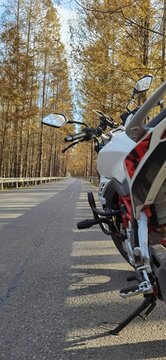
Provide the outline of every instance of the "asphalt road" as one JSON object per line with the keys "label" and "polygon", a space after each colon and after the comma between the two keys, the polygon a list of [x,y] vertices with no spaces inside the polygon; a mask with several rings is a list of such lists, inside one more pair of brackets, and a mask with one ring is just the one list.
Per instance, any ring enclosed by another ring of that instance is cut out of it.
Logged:
{"label": "asphalt road", "polygon": [[136,319],[117,336],[108,335],[108,331],[98,325],[107,320],[114,326],[142,301],[140,296],[125,300],[119,297],[119,289],[126,286],[126,277],[131,273],[131,269],[117,252],[110,238],[102,234],[98,226],[91,230],[77,231],[76,222],[91,216],[86,197],[86,192],[91,189],[97,191],[88,183],[73,179],[69,179],[64,181],[23,189],[0,192],[0,340],[0,360],[39,360],[43,359],[52,360],[75,360],[92,359],[111,360],[166,359],[166,306],[160,301],[145,322],[140,318]]}

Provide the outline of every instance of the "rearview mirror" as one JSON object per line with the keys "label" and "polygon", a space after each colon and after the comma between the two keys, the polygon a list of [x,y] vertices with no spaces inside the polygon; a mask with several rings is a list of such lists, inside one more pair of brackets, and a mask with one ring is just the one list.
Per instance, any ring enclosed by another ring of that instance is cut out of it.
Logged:
{"label": "rearview mirror", "polygon": [[62,126],[67,122],[67,117],[66,119],[65,115],[56,113],[52,113],[48,115],[43,118],[42,123],[49,126],[56,127],[58,128]]}
{"label": "rearview mirror", "polygon": [[133,93],[134,94],[140,93],[148,90],[150,87],[153,77],[150,75],[145,75],[145,76],[138,80],[136,83]]}

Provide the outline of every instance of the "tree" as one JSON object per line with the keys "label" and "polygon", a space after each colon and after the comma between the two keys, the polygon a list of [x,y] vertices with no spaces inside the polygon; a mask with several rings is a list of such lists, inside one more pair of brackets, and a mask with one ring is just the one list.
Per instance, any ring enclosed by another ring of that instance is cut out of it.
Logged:
{"label": "tree", "polygon": [[[1,125],[0,142],[1,151],[0,162],[1,176],[31,176],[44,175],[44,172],[56,175],[56,167],[53,158],[53,151],[58,151],[57,137],[51,134],[51,146],[50,151],[42,173],[43,151],[43,147],[45,151],[47,141],[43,137],[43,129],[41,122],[44,115],[53,110],[65,111],[69,117],[72,111],[71,96],[68,75],[67,63],[65,57],[64,47],[60,40],[60,27],[56,10],[53,6],[52,1],[13,0],[5,4],[5,11],[1,19],[0,48],[0,67],[1,69],[0,80],[1,89],[0,94],[0,121]],[[50,135],[49,129],[45,129],[45,133]],[[48,153],[49,144],[46,151]],[[63,102],[65,105],[62,109]]]}
{"label": "tree", "polygon": [[[107,0],[97,1],[80,0],[79,25],[75,24],[71,25],[71,38],[73,46],[73,59],[79,74],[77,74],[79,94],[79,106],[82,110],[83,118],[92,124],[96,123],[96,119],[92,113],[92,109],[99,109],[116,119],[120,123],[120,115],[124,110],[131,93],[136,80],[147,73],[153,74],[156,67],[156,58],[160,55],[157,45],[158,39],[162,34],[161,29],[156,27],[157,23],[156,18],[157,12],[154,4],[149,0],[130,3],[132,2],[128,0],[118,1]],[[142,100],[144,102],[145,96]]]}

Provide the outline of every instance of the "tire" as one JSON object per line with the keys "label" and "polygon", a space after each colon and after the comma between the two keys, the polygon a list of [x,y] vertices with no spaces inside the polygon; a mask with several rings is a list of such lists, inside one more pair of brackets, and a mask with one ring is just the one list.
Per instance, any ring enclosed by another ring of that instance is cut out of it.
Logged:
{"label": "tire", "polygon": [[[123,233],[121,233],[121,228],[122,223],[123,223],[121,215],[120,215],[118,216],[117,216],[115,221],[117,230],[118,230],[119,234],[113,231],[111,235],[113,241],[117,249],[121,255],[129,265],[133,267],[129,259],[128,254],[125,247],[125,240],[124,242],[125,237],[127,239],[126,231],[127,230],[123,229]],[[113,209],[117,210],[117,204],[119,201],[119,196],[117,192],[114,196],[111,206]],[[121,239],[120,235],[120,233],[122,237]],[[124,238],[123,241],[122,238],[123,238]],[[132,227],[133,229],[133,226]],[[133,244],[132,245],[133,247]]]}
{"label": "tire", "polygon": [[[108,229],[106,229],[104,224],[100,224],[100,227],[103,232],[108,235],[111,235],[111,237],[117,249],[122,256],[125,260],[126,261],[131,265],[128,257],[128,253],[126,251],[124,245],[124,240],[123,242],[119,235],[115,235],[117,234],[112,231],[111,233]],[[96,206],[93,194],[92,192],[88,192],[88,199],[91,209],[92,207],[92,212],[94,207],[95,209],[96,207]],[[121,221],[118,216],[116,222],[117,229],[118,228],[120,228],[120,221]],[[95,214],[95,212],[92,213],[94,214],[94,218],[98,219],[98,215]]]}
{"label": "tire", "polygon": [[114,243],[117,249],[122,256],[125,260],[126,261],[132,266],[130,263],[127,252],[126,251],[123,244],[125,242],[121,240],[117,235],[112,233],[112,235],[111,236]]}

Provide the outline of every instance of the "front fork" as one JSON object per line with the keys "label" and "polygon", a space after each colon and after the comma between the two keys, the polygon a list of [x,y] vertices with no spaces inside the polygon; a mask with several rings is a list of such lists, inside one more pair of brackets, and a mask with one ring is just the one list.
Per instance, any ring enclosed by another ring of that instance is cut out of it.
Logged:
{"label": "front fork", "polygon": [[144,211],[143,210],[140,214],[140,217],[138,221],[138,235],[139,247],[137,250],[137,246],[134,250],[135,253],[140,252],[140,255],[143,266],[146,268],[147,272],[148,273],[152,273],[152,269],[151,269],[149,252],[148,241],[148,219]]}

